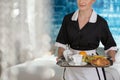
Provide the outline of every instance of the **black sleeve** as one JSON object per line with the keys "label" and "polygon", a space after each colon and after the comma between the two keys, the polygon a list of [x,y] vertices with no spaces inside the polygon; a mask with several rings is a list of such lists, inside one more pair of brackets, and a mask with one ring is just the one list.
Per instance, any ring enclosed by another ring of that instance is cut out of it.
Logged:
{"label": "black sleeve", "polygon": [[112,35],[109,29],[107,22],[105,21],[104,25],[103,26],[101,32],[102,30],[102,34],[101,41],[104,46],[105,51],[106,50],[109,49],[109,48],[114,46],[115,48],[116,45],[115,40],[114,40]]}
{"label": "black sleeve", "polygon": [[57,42],[64,44],[69,44],[68,41],[68,36],[67,33],[68,35],[67,30],[67,23],[66,25],[67,21],[66,15],[63,20],[62,25],[58,34],[56,41]]}

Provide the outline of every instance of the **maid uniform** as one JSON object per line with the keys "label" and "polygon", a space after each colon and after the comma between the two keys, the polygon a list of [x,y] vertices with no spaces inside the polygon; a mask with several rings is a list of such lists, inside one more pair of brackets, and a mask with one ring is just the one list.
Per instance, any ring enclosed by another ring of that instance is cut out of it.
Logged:
{"label": "maid uniform", "polygon": [[[93,11],[89,20],[86,24],[82,29],[79,28],[78,17],[79,10],[76,11],[65,16],[63,20],[62,25],[60,29],[59,33],[56,40],[55,46],[65,48],[67,43],[68,45],[69,43],[70,47],[74,53],[79,53],[79,52],[84,50],[89,55],[96,55],[96,50],[98,47],[100,42],[104,45],[105,53],[106,53],[110,50],[117,50],[116,44],[108,27],[108,25],[105,19],[100,16],[93,10]],[[64,80],[106,80],[106,78],[105,73],[103,68],[96,68],[74,67],[66,67],[65,70],[64,76]]]}

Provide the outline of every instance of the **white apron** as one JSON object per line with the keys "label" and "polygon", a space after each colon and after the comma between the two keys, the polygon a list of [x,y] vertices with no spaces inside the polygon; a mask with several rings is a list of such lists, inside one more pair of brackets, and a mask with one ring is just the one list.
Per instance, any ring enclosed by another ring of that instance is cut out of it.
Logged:
{"label": "white apron", "polygon": [[[64,71],[63,78],[63,80],[106,80],[106,75],[105,77],[104,69],[102,68],[95,68],[81,67],[66,67]],[[96,50],[88,50],[85,52],[89,55],[93,55],[94,54],[95,56]],[[78,53],[81,51],[73,50],[72,49],[73,53]]]}

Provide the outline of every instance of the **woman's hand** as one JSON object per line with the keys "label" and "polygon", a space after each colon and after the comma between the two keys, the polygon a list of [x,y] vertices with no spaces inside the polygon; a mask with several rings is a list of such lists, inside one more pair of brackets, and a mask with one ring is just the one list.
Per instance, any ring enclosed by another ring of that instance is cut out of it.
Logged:
{"label": "woman's hand", "polygon": [[111,59],[114,63],[115,61],[115,57],[112,57]]}
{"label": "woman's hand", "polygon": [[107,51],[109,52],[107,53],[109,57],[110,57],[113,62],[115,62],[115,57],[116,51],[114,50],[109,50],[111,51]]}
{"label": "woman's hand", "polygon": [[59,47],[58,50],[58,57],[56,58],[57,62],[63,55],[63,53],[65,49],[61,47]]}

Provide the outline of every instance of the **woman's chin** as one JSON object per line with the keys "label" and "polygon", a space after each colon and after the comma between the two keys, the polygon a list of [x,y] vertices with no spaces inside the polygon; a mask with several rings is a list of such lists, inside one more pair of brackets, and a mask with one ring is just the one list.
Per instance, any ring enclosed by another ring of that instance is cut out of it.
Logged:
{"label": "woman's chin", "polygon": [[83,11],[87,10],[86,7],[79,7],[80,10]]}

